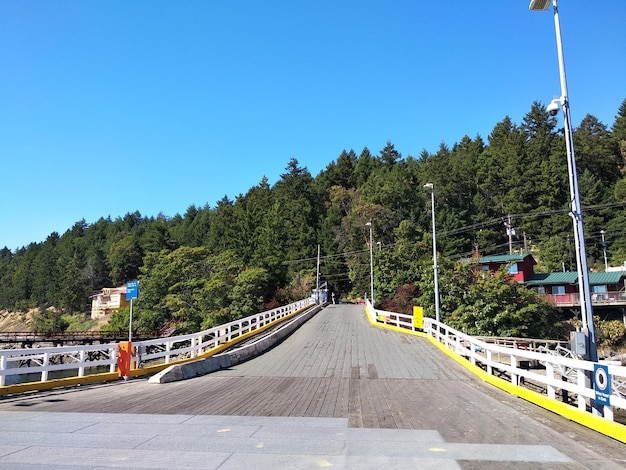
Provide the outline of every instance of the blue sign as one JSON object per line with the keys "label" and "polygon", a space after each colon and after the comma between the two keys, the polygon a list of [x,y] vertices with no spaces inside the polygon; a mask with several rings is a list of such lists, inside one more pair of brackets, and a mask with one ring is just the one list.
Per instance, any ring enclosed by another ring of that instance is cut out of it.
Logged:
{"label": "blue sign", "polygon": [[594,364],[594,379],[595,401],[600,404],[607,406],[610,406],[611,385],[611,377],[608,371],[608,366],[598,364]]}
{"label": "blue sign", "polygon": [[127,291],[126,294],[126,300],[136,299],[138,296],[138,281],[131,281],[126,284]]}

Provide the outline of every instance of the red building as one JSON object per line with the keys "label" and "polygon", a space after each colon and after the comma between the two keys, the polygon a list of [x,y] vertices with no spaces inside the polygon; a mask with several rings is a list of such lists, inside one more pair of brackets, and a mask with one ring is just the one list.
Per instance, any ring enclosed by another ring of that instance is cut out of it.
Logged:
{"label": "red building", "polygon": [[503,255],[487,256],[479,258],[479,263],[483,269],[495,273],[504,266],[508,266],[507,271],[518,283],[526,283],[534,274],[534,266],[537,264],[531,254],[521,254],[517,255]]}
{"label": "red building", "polygon": [[[529,254],[520,254],[516,255],[505,255],[487,256],[479,258],[478,262],[484,271],[496,272],[504,266],[513,279],[530,287],[559,307],[575,307],[580,305],[578,278],[578,272],[534,273],[535,259]],[[608,272],[589,272],[589,280],[592,296],[592,303],[594,307],[626,307],[626,271],[610,271]]]}

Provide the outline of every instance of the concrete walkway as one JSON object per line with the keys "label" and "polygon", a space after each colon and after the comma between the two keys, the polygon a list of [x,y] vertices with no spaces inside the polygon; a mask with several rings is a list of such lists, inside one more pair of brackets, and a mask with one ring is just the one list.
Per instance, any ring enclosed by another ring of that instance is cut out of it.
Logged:
{"label": "concrete walkway", "polygon": [[310,469],[328,468],[347,469],[461,469],[457,461],[484,462],[486,457],[492,463],[531,462],[541,465],[555,463],[572,465],[571,459],[547,445],[513,445],[446,443],[439,433],[433,430],[378,429],[350,428],[346,418],[307,418],[208,416],[17,412],[0,412],[2,443],[0,447],[0,469],[96,469],[123,468],[178,469],[189,468],[226,470],[235,469],[278,469],[287,468]]}
{"label": "concrete walkway", "polygon": [[147,378],[0,398],[0,468],[108,468],[205,468],[212,469],[317,468],[366,469],[427,468],[498,469],[598,470],[626,468],[626,446],[481,382],[423,338],[381,329],[369,324],[361,306],[335,305],[321,311],[278,346],[256,359],[195,379],[163,384],[149,384]]}

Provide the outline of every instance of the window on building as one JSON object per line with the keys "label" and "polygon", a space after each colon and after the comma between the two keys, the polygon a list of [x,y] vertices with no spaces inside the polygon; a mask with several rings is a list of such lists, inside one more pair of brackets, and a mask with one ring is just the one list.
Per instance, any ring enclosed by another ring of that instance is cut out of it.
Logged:
{"label": "window on building", "polygon": [[607,285],[593,285],[592,288],[592,292],[595,293],[607,293],[608,291]]}
{"label": "window on building", "polygon": [[565,295],[565,286],[560,285],[558,286],[552,286],[552,294],[555,295]]}
{"label": "window on building", "polygon": [[517,263],[512,265],[511,265],[508,270],[508,273],[511,274],[518,274],[519,272],[518,266]]}

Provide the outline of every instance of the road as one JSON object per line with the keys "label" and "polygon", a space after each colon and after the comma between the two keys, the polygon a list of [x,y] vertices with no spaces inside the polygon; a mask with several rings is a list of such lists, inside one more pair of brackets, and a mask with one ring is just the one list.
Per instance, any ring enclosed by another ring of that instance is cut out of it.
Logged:
{"label": "road", "polygon": [[[212,454],[214,466],[204,468],[276,468],[286,462],[294,468],[363,468],[562,469],[599,469],[626,468],[626,446],[482,382],[422,338],[377,328],[368,323],[361,305],[333,305],[322,310],[279,346],[248,362],[200,378],[167,384],[150,384],[143,379],[3,398],[0,403],[4,440],[19,450],[0,457],[0,468],[9,468],[22,454],[28,462],[61,461],[60,467],[71,463],[71,448],[77,452],[86,446],[98,448],[98,438],[106,437],[101,445],[111,447],[132,462],[153,462],[145,468],[157,468],[166,461],[169,468],[176,468],[170,456],[178,452],[181,462],[192,466],[198,451]],[[41,442],[50,431],[49,439],[69,442],[62,453],[28,440],[28,433]],[[82,464],[107,468],[111,462],[98,453],[91,464],[83,451]],[[76,433],[93,436],[88,445],[73,440]],[[111,442],[111,436],[125,433],[133,438]],[[154,459],[160,451],[170,458]],[[63,431],[68,422],[76,424]]]}

